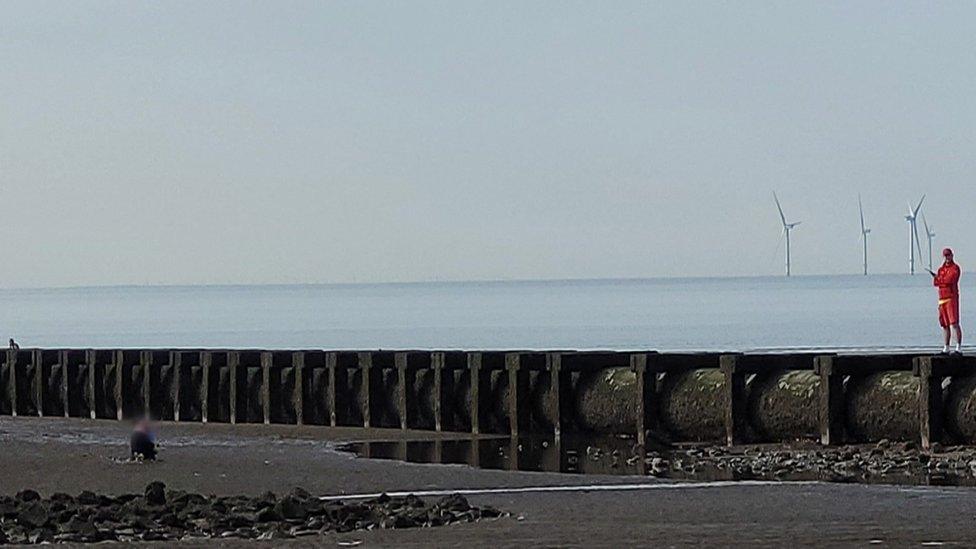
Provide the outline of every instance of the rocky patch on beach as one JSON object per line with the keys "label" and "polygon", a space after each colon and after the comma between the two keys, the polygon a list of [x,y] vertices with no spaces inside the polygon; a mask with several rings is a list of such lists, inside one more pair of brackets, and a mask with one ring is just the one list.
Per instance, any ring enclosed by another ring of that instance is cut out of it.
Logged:
{"label": "rocky patch on beach", "polygon": [[0,544],[27,544],[69,542],[130,541],[167,541],[222,538],[257,539],[279,539],[374,529],[432,527],[499,517],[503,514],[490,507],[472,507],[461,495],[452,495],[430,502],[413,496],[399,497],[381,496],[373,499],[353,502],[323,501],[299,489],[281,497],[268,493],[257,497],[239,496],[208,496],[167,489],[161,482],[153,482],[139,495],[106,496],[85,491],[75,496],[59,493],[43,499],[36,491],[24,490],[13,496],[0,496]]}
{"label": "rocky patch on beach", "polygon": [[648,474],[661,477],[678,478],[703,478],[721,480],[762,479],[767,480],[818,480],[844,482],[876,482],[918,484],[976,484],[976,448],[970,446],[944,447],[936,445],[929,451],[920,450],[914,443],[893,443],[882,441],[874,445],[864,445],[829,447],[815,446],[811,447],[757,446],[732,447],[712,446],[662,452],[647,452],[645,460]]}

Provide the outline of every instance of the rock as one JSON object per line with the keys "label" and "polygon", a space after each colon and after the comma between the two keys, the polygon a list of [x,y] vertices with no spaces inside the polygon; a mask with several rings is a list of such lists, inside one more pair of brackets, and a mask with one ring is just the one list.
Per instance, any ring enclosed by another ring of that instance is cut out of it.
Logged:
{"label": "rock", "polygon": [[94,523],[89,520],[85,520],[75,516],[68,521],[60,525],[61,532],[69,532],[79,534],[83,536],[94,536],[98,534],[98,530]]}
{"label": "rock", "polygon": [[119,513],[124,516],[129,518],[147,516],[153,513],[152,507],[145,499],[137,499],[124,503],[119,509]]}
{"label": "rock", "polygon": [[165,488],[165,484],[158,481],[154,481],[147,485],[145,489],[145,501],[150,505],[165,505],[166,501]]}
{"label": "rock", "polygon": [[74,499],[71,495],[64,493],[55,493],[50,496],[50,501],[62,504],[70,504],[74,503]]}
{"label": "rock", "polygon": [[54,541],[55,534],[52,530],[45,528],[39,528],[39,529],[32,530],[28,536],[28,542],[32,544],[39,544]]}
{"label": "rock", "polygon": [[266,507],[259,511],[255,517],[255,521],[261,523],[271,522],[281,520],[281,515],[277,511],[275,507]]}
{"label": "rock", "polygon": [[18,513],[17,520],[18,523],[28,528],[38,528],[46,524],[49,518],[47,509],[40,501],[31,501],[20,508]]}
{"label": "rock", "polygon": [[305,520],[307,513],[301,501],[293,496],[289,495],[284,497],[275,504],[274,509],[277,515],[287,520]]}
{"label": "rock", "polygon": [[467,511],[471,508],[466,498],[458,494],[454,494],[447,496],[438,501],[435,507],[454,512],[463,512]]}
{"label": "rock", "polygon": [[8,498],[2,498],[0,501],[0,519],[5,518],[11,518],[16,516],[17,510],[17,505],[14,499]]}
{"label": "rock", "polygon": [[277,500],[277,496],[272,492],[266,491],[255,500],[259,502],[264,502],[272,506]]}
{"label": "rock", "polygon": [[286,539],[294,537],[289,531],[277,526],[274,527],[258,535],[256,539],[260,540],[281,539]]}
{"label": "rock", "polygon": [[258,521],[255,514],[231,514],[226,517],[223,522],[228,526],[233,528],[250,527],[254,525]]}
{"label": "rock", "polygon": [[500,516],[500,512],[491,508],[473,508],[465,498],[457,494],[429,503],[415,496],[398,497],[382,496],[371,501],[344,504],[337,501],[323,502],[299,488],[279,499],[270,492],[256,498],[243,496],[209,497],[178,491],[166,492],[162,482],[149,483],[142,495],[103,496],[86,491],[76,497],[58,493],[47,499],[35,499],[31,491],[25,491],[16,498],[0,497],[0,543],[91,543],[107,540],[124,542],[147,541],[203,540],[216,538],[261,539],[281,539],[376,528],[403,528],[436,526]]}
{"label": "rock", "polygon": [[19,491],[15,497],[18,501],[26,502],[36,501],[41,499],[39,493],[33,490],[27,490]]}

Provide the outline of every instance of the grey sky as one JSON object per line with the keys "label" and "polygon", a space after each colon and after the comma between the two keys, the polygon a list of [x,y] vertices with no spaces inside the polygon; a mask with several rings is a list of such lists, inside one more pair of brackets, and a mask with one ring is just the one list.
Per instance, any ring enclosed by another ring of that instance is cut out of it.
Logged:
{"label": "grey sky", "polygon": [[790,3],[462,2],[7,2],[0,9],[0,286],[174,283],[267,283],[522,278],[779,274],[779,223],[770,191],[777,190],[789,217],[805,222],[793,233],[795,273],[854,273],[860,269],[856,196],[862,192],[872,235],[872,264],[877,272],[906,269],[906,201],[928,192],[925,211],[942,244],[954,245],[961,263],[976,266],[976,185],[976,3],[807,2]]}

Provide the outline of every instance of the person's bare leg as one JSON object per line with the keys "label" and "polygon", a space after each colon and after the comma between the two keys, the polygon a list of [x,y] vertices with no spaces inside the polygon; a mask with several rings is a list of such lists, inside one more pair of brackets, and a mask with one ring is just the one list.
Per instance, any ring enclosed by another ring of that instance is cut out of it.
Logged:
{"label": "person's bare leg", "polygon": [[951,333],[950,328],[951,327],[947,326],[943,328],[944,342],[943,353],[949,353],[949,347],[951,340]]}
{"label": "person's bare leg", "polygon": [[957,341],[956,350],[961,351],[962,344],[962,340],[963,336],[960,324],[956,324],[952,326],[954,327],[956,334],[956,343]]}

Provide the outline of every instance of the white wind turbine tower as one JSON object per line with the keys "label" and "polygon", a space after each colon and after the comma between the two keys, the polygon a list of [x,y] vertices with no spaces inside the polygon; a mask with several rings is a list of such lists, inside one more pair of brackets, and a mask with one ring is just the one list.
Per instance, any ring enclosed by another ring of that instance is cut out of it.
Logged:
{"label": "white wind turbine tower", "polygon": [[928,226],[923,212],[921,216],[923,223],[923,227],[926,235],[928,247],[928,268],[930,272],[933,267],[933,247],[932,247],[934,236],[935,238],[936,234],[933,230],[933,227]]}
{"label": "white wind turbine tower", "polygon": [[921,252],[917,229],[917,218],[925,197],[924,193],[918,204],[913,209],[910,202],[908,206],[908,213],[904,219],[909,222],[909,246],[910,254],[909,258],[910,274],[915,275],[915,252],[917,248],[920,256]]}
{"label": "white wind turbine tower", "polygon": [[791,276],[791,252],[790,231],[792,230],[801,223],[800,221],[788,223],[777,196],[775,192],[773,192],[774,197],[782,223],[786,244],[786,275],[787,277]]}
{"label": "white wind turbine tower", "polygon": [[872,230],[866,227],[864,217],[861,197],[859,194],[858,199],[860,217],[861,237],[863,244],[863,273],[866,277],[868,274],[868,236]]}

